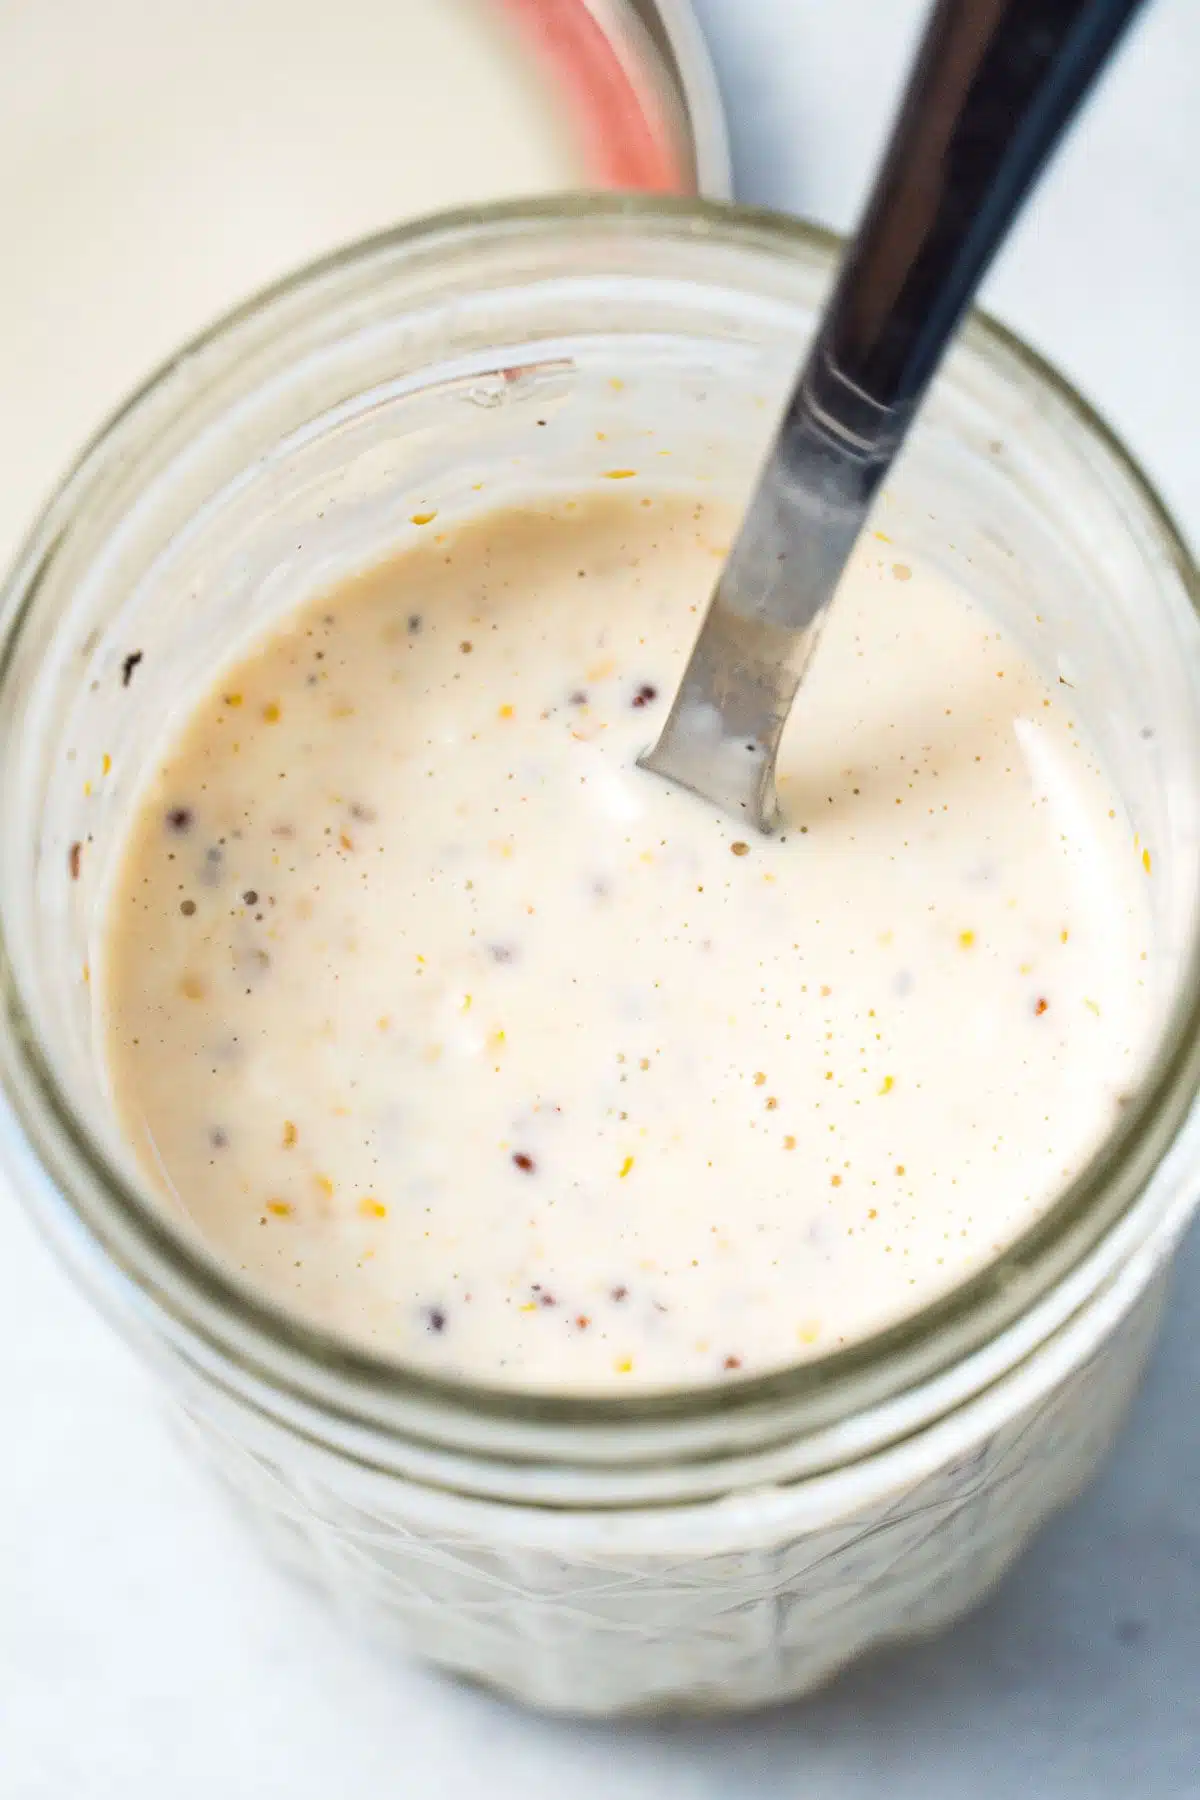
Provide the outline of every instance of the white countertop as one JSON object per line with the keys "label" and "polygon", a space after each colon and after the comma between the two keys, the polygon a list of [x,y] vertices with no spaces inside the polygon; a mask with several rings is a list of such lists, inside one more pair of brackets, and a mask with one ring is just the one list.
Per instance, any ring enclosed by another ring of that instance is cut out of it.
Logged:
{"label": "white countertop", "polygon": [[[804,1800],[1082,1800],[1135,1792],[1139,1800],[1191,1800],[1200,1780],[1200,1237],[1185,1252],[1165,1342],[1117,1455],[1097,1487],[1049,1529],[984,1611],[945,1638],[857,1669],[809,1704],[735,1723],[587,1727],[542,1721],[349,1643],[329,1619],[260,1564],[217,1498],[177,1452],[138,1368],[60,1276],[22,1218],[1,1205],[0,1230],[0,1800],[307,1800],[490,1796],[488,1800],[694,1800],[804,1796]],[[1068,369],[1142,457],[1194,542],[1200,539],[1200,443],[1194,425],[1200,370],[1195,322],[1200,281],[1200,121],[1194,98],[1200,31],[1196,0],[1158,0],[989,284],[986,303]],[[851,220],[919,9],[914,0],[700,0],[727,93],[742,195],[846,224]]]}

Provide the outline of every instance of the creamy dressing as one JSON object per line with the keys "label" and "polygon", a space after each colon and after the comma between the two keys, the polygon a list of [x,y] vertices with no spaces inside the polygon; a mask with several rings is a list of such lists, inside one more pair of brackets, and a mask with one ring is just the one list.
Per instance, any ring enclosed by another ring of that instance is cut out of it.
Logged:
{"label": "creamy dressing", "polygon": [[1134,1078],[1149,1022],[1147,866],[1062,685],[1050,690],[1015,643],[948,581],[873,538],[855,561],[783,745],[779,786],[787,829],[768,841],[633,765],[659,727],[732,526],[721,507],[641,491],[632,479],[606,492],[508,510],[454,526],[421,512],[392,560],[313,600],[222,676],[169,745],[142,796],[110,896],[99,986],[108,1063],[123,1123],[153,1182],[231,1263],[308,1317],[380,1350],[456,1375],[536,1389],[622,1390],[728,1380],[825,1352],[911,1312],[979,1268],[1034,1220],[1098,1144]]}

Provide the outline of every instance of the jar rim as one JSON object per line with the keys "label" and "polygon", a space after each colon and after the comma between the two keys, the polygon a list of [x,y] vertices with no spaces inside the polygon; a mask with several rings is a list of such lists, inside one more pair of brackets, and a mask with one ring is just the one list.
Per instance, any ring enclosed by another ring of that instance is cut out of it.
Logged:
{"label": "jar rim", "polygon": [[[790,1428],[819,1428],[910,1390],[1001,1337],[1087,1261],[1132,1212],[1184,1123],[1200,1088],[1200,917],[1193,918],[1184,979],[1143,1078],[1094,1156],[1035,1222],[982,1269],[919,1310],[849,1345],[769,1373],[695,1388],[598,1395],[527,1391],[450,1378],[362,1348],[292,1313],[227,1270],[208,1250],[189,1241],[115,1165],[79,1116],[24,1004],[0,906],[0,993],[14,1038],[17,1079],[0,1066],[0,1089],[39,1165],[46,1204],[84,1231],[109,1268],[149,1298],[181,1348],[204,1346],[202,1360],[230,1361],[245,1374],[332,1414],[404,1431],[443,1412],[496,1425],[598,1432],[720,1419],[725,1426],[786,1415]],[[48,504],[0,590],[0,692],[13,664],[42,579],[69,537],[72,517],[173,374],[340,275],[368,270],[375,259],[490,243],[568,226],[642,234],[697,234],[736,247],[802,251],[833,266],[842,244],[836,233],[769,211],[689,198],[631,195],[559,196],[441,214],[359,241],[283,279],[225,316],[160,367],[91,440]],[[983,313],[973,312],[963,332],[976,352],[1014,369],[1032,390],[1055,397],[1122,485],[1193,616],[1200,614],[1200,574],[1155,487],[1105,421],[1057,370],[1013,333]]]}

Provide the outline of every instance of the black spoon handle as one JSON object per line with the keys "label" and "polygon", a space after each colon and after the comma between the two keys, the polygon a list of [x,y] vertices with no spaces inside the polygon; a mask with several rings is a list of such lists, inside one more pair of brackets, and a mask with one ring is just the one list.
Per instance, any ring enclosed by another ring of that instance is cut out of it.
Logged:
{"label": "black spoon handle", "polygon": [[721,576],[659,741],[641,763],[767,830],[776,820],[774,766],[780,738],[837,586],[880,483],[891,466],[955,327],[1037,175],[1141,0],[937,0],[875,187]]}
{"label": "black spoon handle", "polygon": [[895,450],[957,324],[1034,181],[1142,0],[937,0],[856,239],[847,257],[792,410],[809,407],[871,448]]}

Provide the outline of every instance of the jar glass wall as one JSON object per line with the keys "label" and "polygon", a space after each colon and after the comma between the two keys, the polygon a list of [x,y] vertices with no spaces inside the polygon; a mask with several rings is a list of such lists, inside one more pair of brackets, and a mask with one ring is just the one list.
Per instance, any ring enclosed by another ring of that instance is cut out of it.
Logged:
{"label": "jar glass wall", "polygon": [[982,1591],[1041,1518],[1080,1484],[1112,1435],[1151,1338],[1166,1260],[1194,1201],[1200,812],[1200,660],[1188,560],[1151,493],[1100,424],[1039,361],[985,321],[967,326],[881,505],[891,542],[970,589],[1052,675],[1068,683],[1152,860],[1158,1053],[1095,1161],[1038,1223],[982,1273],[916,1317],[850,1348],[761,1380],[616,1402],[467,1388],[352,1350],[245,1288],[149,1196],[116,1129],[94,1029],[91,981],[103,896],[135,791],[163,735],[235,652],[306,594],[403,542],[415,500],[449,518],[539,489],[579,490],[619,463],[658,487],[744,496],[833,271],[836,244],[801,225],[692,203],[585,199],[435,221],[366,244],[275,289],[179,356],[96,442],[51,506],[5,589],[0,697],[0,913],[5,1011],[0,1156],[78,1275],[169,1380],[192,1431],[279,1551],[367,1624],[395,1626],[416,1650],[545,1705],[584,1710],[756,1703],[799,1691],[867,1645],[953,1616]]}

